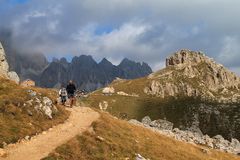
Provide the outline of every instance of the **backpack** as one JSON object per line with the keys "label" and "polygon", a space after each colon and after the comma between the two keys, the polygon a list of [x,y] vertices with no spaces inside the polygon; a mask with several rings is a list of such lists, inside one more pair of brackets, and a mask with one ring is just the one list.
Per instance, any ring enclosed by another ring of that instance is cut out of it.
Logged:
{"label": "backpack", "polygon": [[67,92],[65,88],[62,88],[60,92],[60,95],[63,96],[67,96]]}

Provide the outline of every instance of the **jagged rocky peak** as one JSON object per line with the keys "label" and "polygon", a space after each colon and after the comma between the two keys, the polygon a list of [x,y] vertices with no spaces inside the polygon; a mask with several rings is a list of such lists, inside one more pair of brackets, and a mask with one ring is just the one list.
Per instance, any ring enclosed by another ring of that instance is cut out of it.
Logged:
{"label": "jagged rocky peak", "polygon": [[123,65],[132,63],[136,63],[132,61],[127,58],[124,58],[119,65]]}
{"label": "jagged rocky peak", "polygon": [[113,64],[105,58],[103,58],[99,64],[99,65],[108,66],[112,66]]}
{"label": "jagged rocky peak", "polygon": [[189,77],[201,76],[203,81],[208,84],[211,89],[215,90],[226,87],[238,88],[238,87],[240,80],[238,76],[224,67],[223,65],[217,63],[211,58],[210,58],[203,53],[201,52],[197,52],[184,49],[177,52],[172,56],[166,59],[166,66],[175,66],[176,70],[183,70],[183,74]]}
{"label": "jagged rocky peak", "polygon": [[64,57],[63,56],[60,60],[61,63],[66,64],[68,63],[66,58]]}
{"label": "jagged rocky peak", "polygon": [[72,62],[72,64],[77,64],[86,66],[90,66],[97,65],[96,61],[94,60],[92,56],[88,55],[82,55],[78,57],[77,56],[73,57]]}
{"label": "jagged rocky peak", "polygon": [[172,96],[180,96],[184,95],[190,97],[201,97],[202,99],[227,103],[240,102],[240,78],[235,74],[227,69],[222,65],[217,63],[211,58],[210,58],[201,52],[197,52],[184,49],[177,52],[173,55],[166,59],[166,68],[150,75],[148,78],[152,80],[150,88],[145,88],[145,93],[159,96],[163,97]]}
{"label": "jagged rocky peak", "polygon": [[19,83],[19,78],[17,74],[16,73],[16,72],[9,71],[9,65],[7,61],[5,52],[3,47],[0,41],[0,76],[2,76],[2,77],[10,79],[16,82],[17,83]]}
{"label": "jagged rocky peak", "polygon": [[125,75],[126,79],[131,79],[143,77],[143,75],[145,76],[150,74],[151,72],[152,74],[152,70],[151,67],[147,64],[145,63],[135,62],[126,58],[124,58],[118,66],[121,69],[125,72]]}
{"label": "jagged rocky peak", "polygon": [[201,52],[197,52],[185,49],[183,49],[177,52],[173,55],[166,59],[166,66],[169,67],[167,66],[172,66],[182,64],[196,64],[200,63],[204,61],[208,61],[211,59],[206,56],[205,55],[205,54]]}

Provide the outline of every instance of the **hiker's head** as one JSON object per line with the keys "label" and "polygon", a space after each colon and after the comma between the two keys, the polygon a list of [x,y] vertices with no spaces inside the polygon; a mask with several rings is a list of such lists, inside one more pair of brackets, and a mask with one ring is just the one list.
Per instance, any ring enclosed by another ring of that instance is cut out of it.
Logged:
{"label": "hiker's head", "polygon": [[73,84],[73,81],[71,80],[70,79],[69,84]]}

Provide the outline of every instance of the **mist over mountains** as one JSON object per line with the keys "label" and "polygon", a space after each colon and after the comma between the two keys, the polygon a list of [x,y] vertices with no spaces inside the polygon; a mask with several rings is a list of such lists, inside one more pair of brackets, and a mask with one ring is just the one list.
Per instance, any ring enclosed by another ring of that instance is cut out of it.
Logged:
{"label": "mist over mountains", "polygon": [[104,86],[110,83],[117,78],[129,79],[133,79],[145,76],[153,72],[147,63],[143,63],[135,62],[126,58],[122,60],[120,64],[116,66],[109,61],[104,57],[101,62],[97,63],[91,56],[84,55],[78,56],[73,57],[71,62],[68,62],[64,57],[60,59],[54,58],[52,62],[48,62],[48,61],[44,54],[40,53],[23,53],[14,47],[11,40],[11,32],[2,32],[0,34],[1,40],[5,49],[8,61],[10,66],[10,70],[16,71],[18,74],[21,80],[30,79],[34,80],[38,86],[43,87],[51,88],[55,87],[59,87],[63,84],[66,85],[69,80],[73,80],[76,84],[79,89],[83,89],[89,91],[91,91]]}

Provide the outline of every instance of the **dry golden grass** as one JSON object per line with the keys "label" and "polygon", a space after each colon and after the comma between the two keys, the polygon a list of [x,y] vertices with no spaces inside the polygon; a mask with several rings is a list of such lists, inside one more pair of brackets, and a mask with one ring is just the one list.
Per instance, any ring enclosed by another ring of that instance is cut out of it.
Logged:
{"label": "dry golden grass", "polygon": [[[48,118],[44,115],[35,111],[34,106],[24,105],[26,101],[31,99],[30,94],[26,91],[30,89],[30,88],[24,88],[7,79],[0,78],[0,136],[0,146],[2,148],[3,142],[8,143],[13,143],[26,136],[27,135],[31,136],[32,135],[38,133],[66,120],[69,114],[63,107],[57,106],[59,112],[54,115],[52,120]],[[42,96],[47,96],[53,100],[55,100],[57,95],[53,90],[49,90],[38,88],[31,88],[31,89],[36,91],[42,94]],[[27,114],[30,110],[33,114],[31,115]]]}
{"label": "dry golden grass", "polygon": [[[238,160],[239,158],[233,155],[213,150],[210,150],[208,154],[204,153],[200,147],[177,141],[153,132],[147,129],[140,127],[132,125],[125,121],[116,119],[109,115],[110,114],[103,113],[100,119],[92,124],[93,131],[89,131],[84,133],[71,140],[67,143],[59,147],[44,160],[124,160],[127,158],[131,159],[135,159],[135,154],[139,153],[143,156],[152,160]],[[105,139],[103,141],[98,139],[98,135],[99,136]]]}

